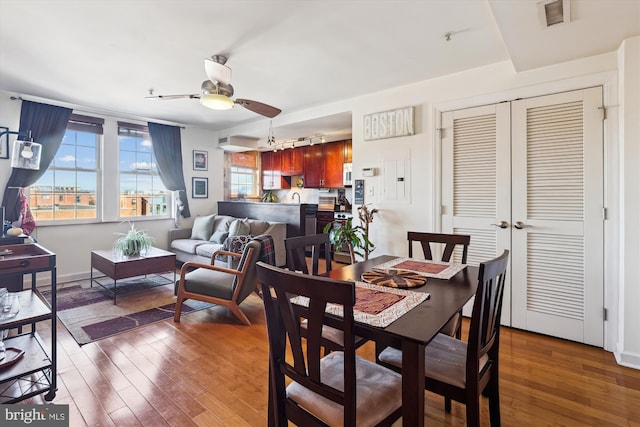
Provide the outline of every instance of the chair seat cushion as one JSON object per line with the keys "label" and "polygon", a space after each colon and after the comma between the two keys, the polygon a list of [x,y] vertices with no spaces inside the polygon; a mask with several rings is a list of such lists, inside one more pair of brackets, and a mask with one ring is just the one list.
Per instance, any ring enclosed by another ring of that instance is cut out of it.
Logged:
{"label": "chair seat cushion", "polygon": [[[466,382],[466,370],[467,344],[464,342],[453,337],[440,333],[425,347],[425,376],[464,389]],[[400,368],[402,367],[402,352],[396,348],[387,347],[380,353],[379,357],[380,361]],[[488,361],[488,355],[483,355],[480,360],[480,372]]]}
{"label": "chair seat cushion", "polygon": [[[331,327],[327,325],[323,325],[322,334],[322,338],[329,341],[333,343],[338,347],[343,348],[344,346],[344,333],[342,330]],[[302,335],[305,336],[305,332],[308,323],[307,319],[303,319],[301,322]],[[357,348],[365,339],[356,335],[354,339],[355,345]]]}
{"label": "chair seat cushion", "polygon": [[[386,368],[356,356],[357,408],[356,418],[358,426],[369,426],[378,424],[401,406],[401,386],[402,380],[400,375]],[[287,394],[290,399],[331,426],[343,425],[344,418],[343,407],[315,393],[293,381],[287,388]],[[344,367],[344,352],[337,351],[329,354],[321,359],[321,381],[343,392]]]}
{"label": "chair seat cushion", "polygon": [[191,292],[228,300],[231,300],[234,292],[234,283],[235,275],[223,272],[205,269],[206,268],[199,268],[190,272],[185,275],[185,291]]}

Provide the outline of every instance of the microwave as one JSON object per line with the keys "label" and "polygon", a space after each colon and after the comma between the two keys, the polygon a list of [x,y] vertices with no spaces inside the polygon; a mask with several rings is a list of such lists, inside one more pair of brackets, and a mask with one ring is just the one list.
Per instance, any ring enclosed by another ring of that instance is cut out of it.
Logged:
{"label": "microwave", "polygon": [[343,166],[343,186],[348,187],[352,186],[352,163],[345,163]]}

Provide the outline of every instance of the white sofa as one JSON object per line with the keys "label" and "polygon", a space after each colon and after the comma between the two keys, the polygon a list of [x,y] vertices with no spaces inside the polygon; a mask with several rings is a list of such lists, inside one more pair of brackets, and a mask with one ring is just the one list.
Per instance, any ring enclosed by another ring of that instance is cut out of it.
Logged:
{"label": "white sofa", "polygon": [[196,217],[192,228],[169,229],[170,250],[176,254],[177,261],[181,262],[194,261],[209,264],[213,253],[217,250],[221,249],[227,233],[234,228],[234,221],[242,220],[250,226],[248,234],[254,236],[264,234],[268,234],[272,236],[274,244],[275,261],[277,266],[284,266],[286,262],[286,252],[284,246],[284,241],[286,237],[286,223],[271,222],[255,219],[241,219],[230,216],[213,214],[205,217]]}

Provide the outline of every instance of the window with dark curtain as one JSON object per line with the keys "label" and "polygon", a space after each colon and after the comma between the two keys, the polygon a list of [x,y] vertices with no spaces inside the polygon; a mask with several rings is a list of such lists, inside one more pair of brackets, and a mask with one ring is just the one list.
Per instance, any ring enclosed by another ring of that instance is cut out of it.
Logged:
{"label": "window with dark curtain", "polygon": [[164,185],[169,190],[178,192],[179,210],[178,214],[186,218],[190,217],[190,213],[183,172],[180,128],[176,126],[165,125],[149,122],[148,127],[152,142],[153,149],[157,163],[158,171]]}
{"label": "window with dark curtain", "polygon": [[127,217],[168,216],[170,214],[171,194],[162,181],[156,159],[152,148],[153,144],[147,126],[122,122],[118,122],[119,148],[120,210],[120,217]]}
{"label": "window with dark curtain", "polygon": [[64,137],[50,165],[37,182],[30,186],[28,194],[29,202],[34,218],[39,222],[44,221],[60,222],[94,220],[99,217],[99,208],[102,194],[99,184],[99,172],[98,167],[100,147],[102,140],[104,119],[72,113],[69,119]]}
{"label": "window with dark curtain", "polygon": [[18,219],[20,209],[19,202],[20,198],[18,190],[34,184],[48,168],[54,157],[63,139],[72,110],[68,108],[22,100],[19,131],[24,132],[30,131],[34,142],[42,144],[40,166],[39,170],[13,168],[4,191],[2,204],[5,208],[5,216],[7,220],[14,221]]}

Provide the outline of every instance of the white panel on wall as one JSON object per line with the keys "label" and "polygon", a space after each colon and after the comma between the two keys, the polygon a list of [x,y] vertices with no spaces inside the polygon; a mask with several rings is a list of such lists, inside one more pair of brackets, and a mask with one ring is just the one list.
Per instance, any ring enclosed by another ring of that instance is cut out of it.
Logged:
{"label": "white panel on wall", "polygon": [[410,159],[406,159],[402,160],[384,160],[383,179],[384,190],[383,193],[383,201],[390,202],[410,202],[410,190],[409,186],[410,180]]}

